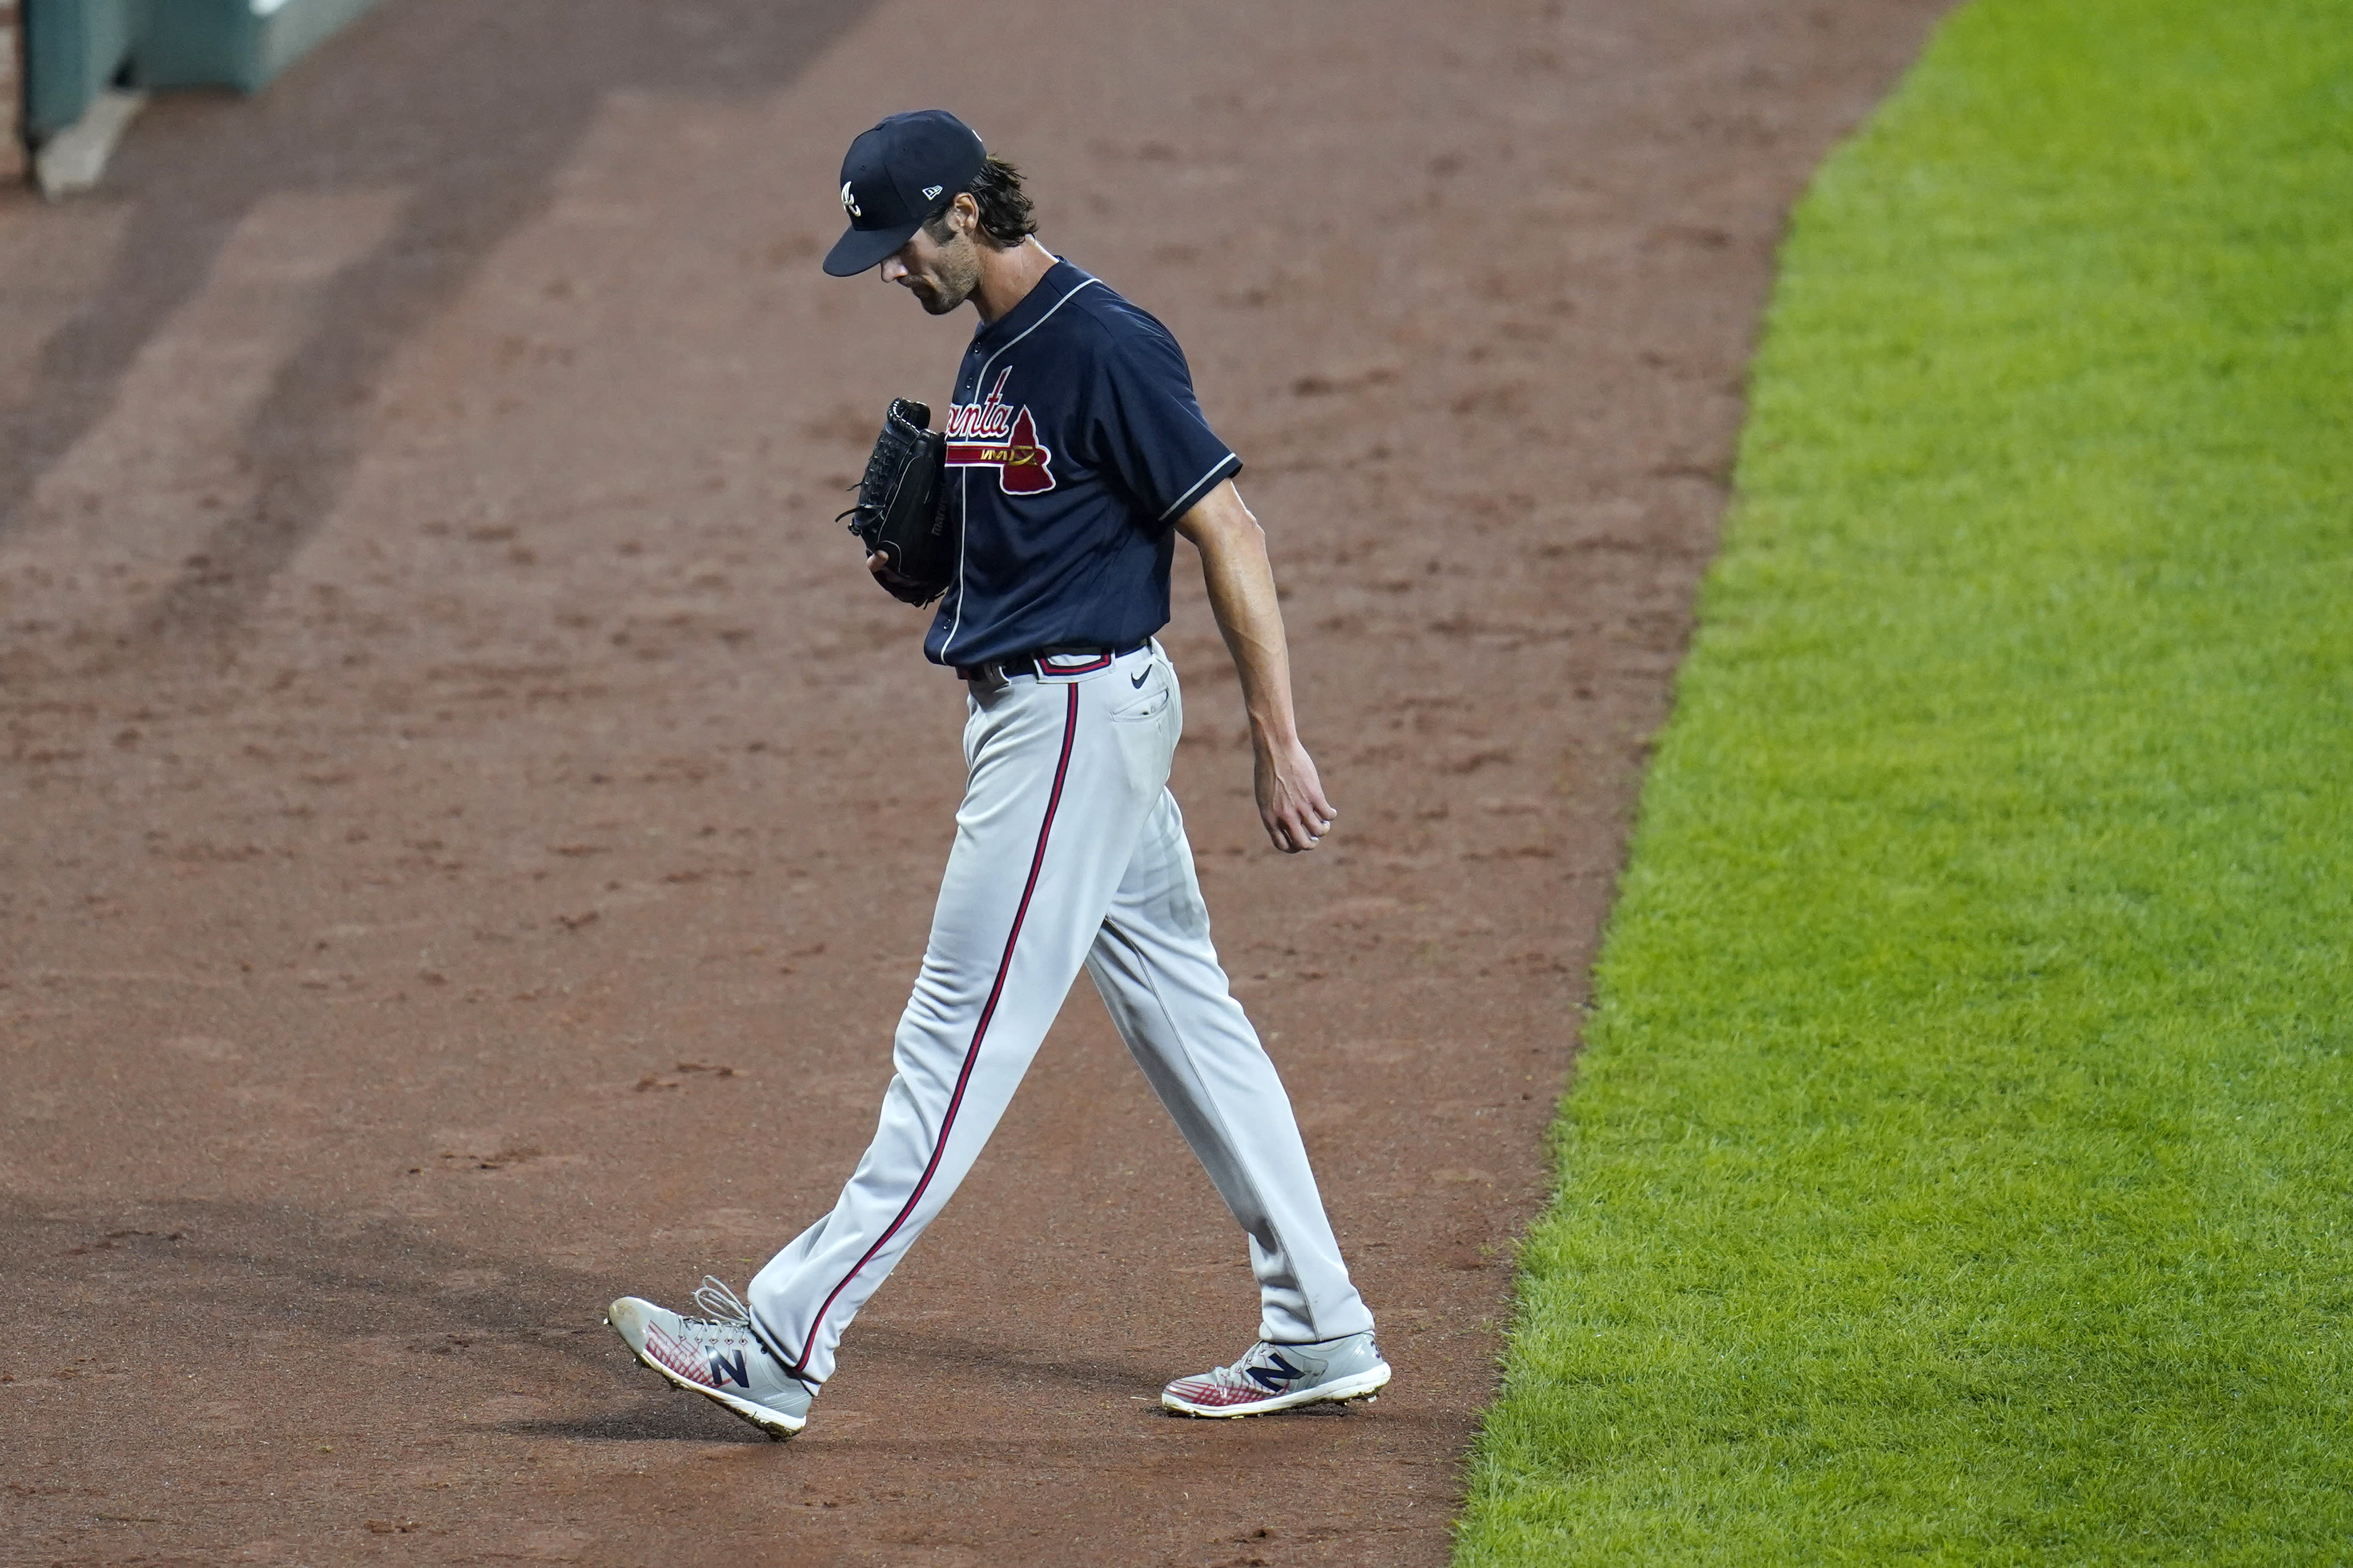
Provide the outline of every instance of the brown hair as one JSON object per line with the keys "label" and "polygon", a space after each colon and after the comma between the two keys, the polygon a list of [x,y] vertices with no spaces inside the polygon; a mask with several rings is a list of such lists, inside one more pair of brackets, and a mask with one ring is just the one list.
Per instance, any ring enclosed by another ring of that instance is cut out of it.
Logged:
{"label": "brown hair", "polygon": [[[991,154],[962,194],[971,194],[978,208],[981,237],[997,249],[1017,246],[1035,232],[1037,226],[1032,204],[1024,188],[1022,174],[1013,163]],[[934,243],[945,243],[951,236],[944,210],[922,226]]]}

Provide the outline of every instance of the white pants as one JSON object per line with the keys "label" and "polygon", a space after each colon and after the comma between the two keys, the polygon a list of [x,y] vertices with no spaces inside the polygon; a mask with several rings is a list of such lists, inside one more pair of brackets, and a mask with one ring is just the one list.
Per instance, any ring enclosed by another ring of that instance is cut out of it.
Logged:
{"label": "white pants", "polygon": [[972,681],[964,743],[968,780],[921,972],[895,1036],[894,1068],[873,1140],[831,1211],[776,1256],[751,1282],[748,1302],[760,1334],[797,1374],[818,1384],[830,1374],[841,1332],[972,1168],[1084,964],[1127,1045],[1245,1232],[1263,1304],[1260,1337],[1278,1342],[1307,1342],[1369,1331],[1373,1319],[1350,1280],[1323,1206],[1283,1086],[1219,964],[1180,814],[1166,784],[1183,716],[1175,672],[1156,644],[1090,671]]}

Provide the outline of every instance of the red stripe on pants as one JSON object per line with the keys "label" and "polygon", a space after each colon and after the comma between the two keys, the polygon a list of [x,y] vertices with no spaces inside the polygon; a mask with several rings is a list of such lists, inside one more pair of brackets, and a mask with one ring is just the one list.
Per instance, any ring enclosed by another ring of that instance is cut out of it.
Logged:
{"label": "red stripe on pants", "polygon": [[1080,687],[1075,683],[1069,686],[1065,733],[1029,871],[988,996],[980,1014],[945,1113],[934,1152],[909,1198],[883,1233],[827,1296],[812,1320],[802,1351],[785,1370],[799,1377],[820,1327],[834,1300],[901,1228],[922,1198],[941,1161],[959,1108],[1008,977],[1018,940],[1040,876],[1049,839],[1071,762],[1080,703]]}

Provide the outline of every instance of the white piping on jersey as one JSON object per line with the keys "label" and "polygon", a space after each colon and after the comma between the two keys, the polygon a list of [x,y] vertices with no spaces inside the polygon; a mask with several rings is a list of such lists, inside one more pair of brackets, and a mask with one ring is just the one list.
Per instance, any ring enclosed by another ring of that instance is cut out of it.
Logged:
{"label": "white piping on jersey", "polygon": [[[983,382],[995,361],[1044,324],[1060,308],[1086,288],[1101,281],[1089,276],[1053,304],[1035,322],[989,354],[974,378],[976,387]],[[957,577],[957,606],[950,632],[943,643],[941,658],[944,663],[951,662],[947,657],[959,629],[965,589],[965,575],[969,527],[959,530],[959,559]],[[958,500],[968,524],[968,485],[971,469],[967,467],[960,471]]]}
{"label": "white piping on jersey", "polygon": [[1166,522],[1184,509],[1220,469],[1234,459],[1235,456],[1229,449],[1186,491],[1183,496],[1160,515],[1159,521]]}

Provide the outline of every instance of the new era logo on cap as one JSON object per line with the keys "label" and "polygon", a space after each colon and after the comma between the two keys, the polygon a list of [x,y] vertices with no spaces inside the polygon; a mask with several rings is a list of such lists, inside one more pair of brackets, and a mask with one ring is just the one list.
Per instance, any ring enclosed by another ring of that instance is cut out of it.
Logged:
{"label": "new era logo on cap", "polygon": [[986,149],[979,137],[953,114],[939,109],[892,115],[856,138],[840,169],[841,205],[851,225],[825,258],[824,270],[834,276],[852,276],[875,266],[902,246],[947,194],[965,189],[986,163]]}

